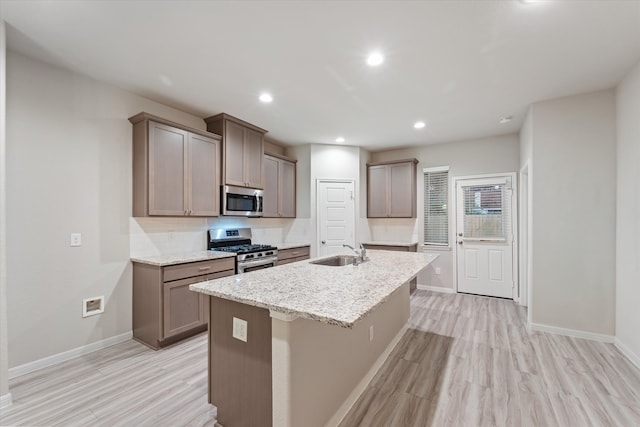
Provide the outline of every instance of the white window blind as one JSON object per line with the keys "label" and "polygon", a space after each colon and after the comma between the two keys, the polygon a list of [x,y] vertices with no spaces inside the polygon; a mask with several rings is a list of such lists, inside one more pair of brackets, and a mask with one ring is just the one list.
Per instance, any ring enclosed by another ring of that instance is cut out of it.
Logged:
{"label": "white window blind", "polygon": [[423,169],[424,175],[424,245],[431,245],[448,246],[448,228],[449,173],[449,166],[444,167],[428,168]]}

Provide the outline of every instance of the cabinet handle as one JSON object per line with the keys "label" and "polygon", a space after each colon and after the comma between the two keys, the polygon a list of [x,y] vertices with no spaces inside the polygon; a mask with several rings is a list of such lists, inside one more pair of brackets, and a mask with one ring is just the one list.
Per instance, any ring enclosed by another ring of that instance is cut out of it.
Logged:
{"label": "cabinet handle", "polygon": [[201,267],[200,266],[199,271],[203,271],[211,269],[211,266],[207,266],[205,267]]}
{"label": "cabinet handle", "polygon": [[292,252],[293,257],[294,256],[296,256],[300,253],[298,252]]}
{"label": "cabinet handle", "polygon": [[184,212],[185,215],[188,215],[188,211],[186,209]]}

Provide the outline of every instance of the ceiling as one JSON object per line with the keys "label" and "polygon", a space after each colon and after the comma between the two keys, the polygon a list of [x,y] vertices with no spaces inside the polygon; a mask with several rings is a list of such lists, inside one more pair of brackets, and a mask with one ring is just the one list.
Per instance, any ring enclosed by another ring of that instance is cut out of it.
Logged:
{"label": "ceiling", "polygon": [[[160,1],[150,0],[98,1],[26,1],[0,0],[2,18],[8,23],[8,48],[59,65],[201,117],[226,112],[269,130],[269,137],[290,145],[313,143],[335,144],[336,137],[343,136],[346,144],[374,150],[445,142],[518,132],[528,105],[536,101],[614,87],[640,58],[640,1],[544,1],[530,5],[520,1]],[[383,52],[386,61],[375,69],[365,64],[367,54],[374,49]],[[258,95],[267,90],[275,98],[271,104],[260,103]],[[427,127],[416,131],[412,123],[422,119]],[[502,116],[514,116],[508,124],[497,123]]]}

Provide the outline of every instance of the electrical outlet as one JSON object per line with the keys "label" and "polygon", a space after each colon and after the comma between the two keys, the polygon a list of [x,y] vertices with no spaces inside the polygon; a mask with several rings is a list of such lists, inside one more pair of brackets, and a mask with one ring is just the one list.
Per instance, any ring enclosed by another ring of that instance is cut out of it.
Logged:
{"label": "electrical outlet", "polygon": [[82,237],[81,233],[71,233],[70,238],[70,246],[73,247],[77,247],[82,245]]}
{"label": "electrical outlet", "polygon": [[374,325],[371,325],[369,329],[369,340],[372,341],[373,341],[374,337]]}
{"label": "electrical outlet", "polygon": [[247,321],[239,318],[233,317],[233,329],[232,333],[233,337],[243,342],[247,342],[247,333],[248,325]]}
{"label": "electrical outlet", "polygon": [[441,269],[440,267],[436,267],[435,269],[435,273],[436,275],[440,275],[441,273]]}
{"label": "electrical outlet", "polygon": [[83,312],[82,317],[87,317],[103,313],[104,311],[104,296],[100,296],[96,297],[83,299]]}

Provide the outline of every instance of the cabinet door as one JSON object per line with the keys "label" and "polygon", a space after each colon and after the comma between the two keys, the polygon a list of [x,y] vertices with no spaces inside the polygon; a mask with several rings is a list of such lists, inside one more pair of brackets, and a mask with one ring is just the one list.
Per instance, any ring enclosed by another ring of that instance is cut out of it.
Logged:
{"label": "cabinet door", "polygon": [[390,200],[389,207],[389,217],[414,217],[414,212],[413,203],[414,197],[414,193],[413,175],[412,171],[414,166],[413,163],[399,163],[389,165],[389,196]]}
{"label": "cabinet door", "polygon": [[245,128],[231,121],[225,121],[224,146],[225,176],[225,184],[246,187],[246,181],[244,177],[244,136]]}
{"label": "cabinet door", "polygon": [[296,217],[296,164],[282,159],[280,166],[280,213],[282,217],[292,218]]}
{"label": "cabinet door", "polygon": [[244,129],[245,133],[245,143],[244,150],[245,162],[244,166],[245,176],[245,180],[248,187],[263,189],[263,184],[262,180],[263,176],[262,166],[263,167],[264,148],[263,143],[263,134],[251,129]]}
{"label": "cabinet door", "polygon": [[278,217],[279,215],[278,203],[279,195],[279,170],[280,163],[278,159],[270,156],[264,156],[264,177],[263,210],[263,217]]}
{"label": "cabinet door", "polygon": [[202,276],[163,283],[163,338],[167,338],[199,326],[206,323],[202,309],[202,303],[200,293],[189,290],[189,285],[204,280]]}
{"label": "cabinet door", "polygon": [[216,140],[195,134],[190,134],[189,148],[190,172],[189,177],[190,215],[195,216],[219,216],[219,181],[218,177],[219,163],[219,147]]}
{"label": "cabinet door", "polygon": [[367,195],[367,217],[373,218],[378,217],[388,217],[388,199],[387,176],[388,165],[368,166]]}
{"label": "cabinet door", "polygon": [[182,216],[186,214],[186,200],[187,184],[185,178],[185,171],[187,166],[186,149],[189,134],[185,131],[157,123],[149,122],[149,215],[161,215]]}

